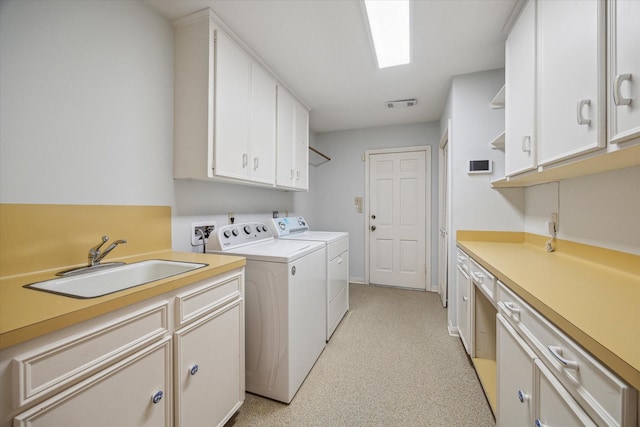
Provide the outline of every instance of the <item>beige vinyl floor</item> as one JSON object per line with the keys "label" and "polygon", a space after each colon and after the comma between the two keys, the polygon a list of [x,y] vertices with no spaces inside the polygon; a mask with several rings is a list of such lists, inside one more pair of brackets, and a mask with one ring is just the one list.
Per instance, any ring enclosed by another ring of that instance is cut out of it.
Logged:
{"label": "beige vinyl floor", "polygon": [[458,337],[449,337],[447,329],[447,314],[437,294],[383,287],[350,284],[350,309],[292,401],[289,405],[247,393],[245,403],[226,426],[394,426],[494,426],[495,422],[478,380]]}

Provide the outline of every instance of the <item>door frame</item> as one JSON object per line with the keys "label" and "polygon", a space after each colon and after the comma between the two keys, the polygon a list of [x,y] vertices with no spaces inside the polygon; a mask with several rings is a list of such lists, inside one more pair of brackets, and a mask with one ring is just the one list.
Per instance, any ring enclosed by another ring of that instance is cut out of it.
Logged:
{"label": "door frame", "polygon": [[369,182],[370,174],[370,156],[377,154],[387,154],[409,152],[417,152],[421,151],[425,152],[425,237],[425,265],[427,270],[425,273],[425,290],[433,292],[431,277],[432,270],[430,261],[431,259],[431,211],[433,203],[431,197],[432,166],[431,163],[431,146],[427,145],[425,146],[416,146],[365,150],[364,158],[365,160],[365,213],[364,225],[365,247],[365,260],[364,283],[368,285],[370,276],[369,271],[370,266],[369,257],[369,251],[370,235],[369,231],[370,223],[370,208],[369,204],[370,188]]}
{"label": "door frame", "polygon": [[[443,301],[443,307],[447,307],[449,299],[449,284],[450,280],[449,269],[449,256],[450,214],[450,203],[451,199],[450,194],[450,178],[451,172],[449,162],[449,155],[448,151],[451,131],[451,119],[447,119],[447,126],[442,134],[439,142],[438,159],[439,164],[438,179],[438,222],[439,232],[445,234],[444,239],[446,243],[445,253],[441,255],[440,244],[441,237],[438,238],[438,278],[437,289]],[[440,282],[443,274],[445,277],[444,289],[445,295],[443,300],[441,292],[443,284]],[[443,221],[445,224],[444,231],[440,228]],[[444,152],[446,148],[447,154],[446,160],[444,157]],[[447,175],[443,175],[446,167]],[[444,262],[444,272],[440,271],[443,267]],[[443,208],[446,200],[446,209]],[[439,258],[443,255],[445,260]]]}

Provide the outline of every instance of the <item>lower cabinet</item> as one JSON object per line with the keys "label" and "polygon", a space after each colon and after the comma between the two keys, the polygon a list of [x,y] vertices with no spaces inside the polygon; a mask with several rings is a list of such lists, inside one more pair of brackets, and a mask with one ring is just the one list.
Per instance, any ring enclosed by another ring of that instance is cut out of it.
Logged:
{"label": "lower cabinet", "polygon": [[240,356],[244,346],[244,341],[240,342],[241,332],[244,328],[244,313],[242,301],[236,301],[186,327],[175,332],[175,352],[176,426],[198,426],[213,425],[212,420],[222,426],[244,402],[244,381],[238,381],[244,374],[244,358]]}
{"label": "lower cabinet", "polygon": [[472,328],[472,310],[473,302],[471,299],[471,285],[469,275],[459,264],[456,269],[456,286],[458,302],[457,307],[457,326],[460,337],[467,353],[473,357],[472,350],[472,336],[471,332]]}
{"label": "lower cabinet", "polygon": [[244,269],[236,269],[78,324],[0,351],[0,427],[41,426],[45,427],[68,426],[171,426],[192,427],[224,425],[244,402],[245,387],[244,308]]}
{"label": "lower cabinet", "polygon": [[171,367],[171,337],[165,337],[162,341],[158,342],[46,401],[15,417],[14,427],[31,426],[55,427],[80,426],[106,427],[113,426],[172,426]]}
{"label": "lower cabinet", "polygon": [[531,425],[533,411],[531,398],[533,394],[533,370],[535,355],[528,346],[505,321],[502,315],[497,315],[497,405],[496,422],[497,426],[527,426]]}

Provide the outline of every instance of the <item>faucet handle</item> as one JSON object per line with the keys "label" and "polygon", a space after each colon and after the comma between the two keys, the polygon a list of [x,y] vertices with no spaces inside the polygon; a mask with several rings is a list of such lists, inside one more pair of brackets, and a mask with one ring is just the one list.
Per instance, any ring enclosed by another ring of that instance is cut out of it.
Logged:
{"label": "faucet handle", "polygon": [[88,258],[89,260],[89,265],[92,266],[94,265],[100,253],[100,250],[105,243],[109,240],[109,237],[105,235],[101,237],[101,242],[96,245],[89,250]]}

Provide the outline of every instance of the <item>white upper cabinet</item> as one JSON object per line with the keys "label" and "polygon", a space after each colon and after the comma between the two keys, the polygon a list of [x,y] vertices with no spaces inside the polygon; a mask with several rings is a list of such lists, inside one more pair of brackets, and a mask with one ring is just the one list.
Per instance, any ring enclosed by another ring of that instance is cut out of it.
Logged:
{"label": "white upper cabinet", "polygon": [[610,91],[609,100],[609,142],[616,144],[630,140],[640,138],[640,2],[636,0],[609,0],[609,42],[608,46],[609,58],[608,86]]}
{"label": "white upper cabinet", "polygon": [[309,135],[309,111],[287,91],[279,85],[277,100],[277,168],[276,185],[280,187],[301,190],[308,190],[308,157]]}
{"label": "white upper cabinet", "polygon": [[506,177],[537,168],[536,162],[537,142],[535,132],[535,71],[536,39],[536,0],[529,0],[523,9],[519,17],[507,38],[505,52],[505,86],[506,90],[505,123],[505,171]]}
{"label": "white upper cabinet", "polygon": [[539,165],[546,165],[605,147],[605,104],[604,99],[605,57],[605,4],[603,0],[591,1],[573,0],[538,1],[538,74],[538,115]]}
{"label": "white upper cabinet", "polygon": [[186,17],[174,22],[175,59],[174,122],[174,177],[200,179],[214,178],[268,186],[274,186],[276,182],[276,93],[277,81],[240,41],[232,37],[228,31],[214,19],[213,11],[207,10]]}

